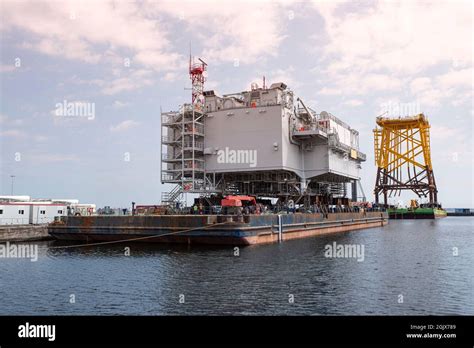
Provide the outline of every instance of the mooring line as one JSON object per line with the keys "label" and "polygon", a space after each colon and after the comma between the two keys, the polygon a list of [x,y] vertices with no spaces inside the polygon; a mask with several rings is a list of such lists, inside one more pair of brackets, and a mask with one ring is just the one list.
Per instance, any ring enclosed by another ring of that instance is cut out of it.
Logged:
{"label": "mooring line", "polygon": [[83,244],[70,245],[62,246],[52,246],[48,249],[66,249],[71,248],[82,247],[102,245],[113,244],[127,242],[141,240],[154,238],[182,233],[189,232],[195,230],[204,229],[215,226],[220,225],[227,224],[230,222],[225,220],[225,222],[213,224],[208,226],[198,227],[191,229],[181,231],[171,232],[159,235],[147,236],[143,237],[139,237],[114,241],[109,241],[93,243]]}

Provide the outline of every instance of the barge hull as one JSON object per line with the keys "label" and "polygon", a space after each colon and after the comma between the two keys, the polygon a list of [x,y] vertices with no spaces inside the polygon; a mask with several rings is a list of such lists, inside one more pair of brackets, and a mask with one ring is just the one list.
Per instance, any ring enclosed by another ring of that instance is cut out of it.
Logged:
{"label": "barge hull", "polygon": [[395,209],[387,211],[390,219],[432,219],[443,218],[447,216],[446,210],[431,208],[419,208],[414,210],[404,209]]}
{"label": "barge hull", "polygon": [[[321,214],[295,214],[281,215],[281,220],[275,215],[228,216],[212,215],[188,215],[174,216],[170,215],[158,216],[108,217],[95,216],[87,217],[66,217],[58,223],[51,224],[48,229],[50,235],[56,239],[61,240],[92,242],[129,240],[133,242],[183,243],[192,244],[206,244],[247,245],[278,242],[280,240],[286,240],[326,234],[350,231],[382,226],[388,224],[388,214],[383,212],[369,212],[365,213],[336,213],[325,216]],[[281,234],[280,229],[279,221],[281,221]]]}

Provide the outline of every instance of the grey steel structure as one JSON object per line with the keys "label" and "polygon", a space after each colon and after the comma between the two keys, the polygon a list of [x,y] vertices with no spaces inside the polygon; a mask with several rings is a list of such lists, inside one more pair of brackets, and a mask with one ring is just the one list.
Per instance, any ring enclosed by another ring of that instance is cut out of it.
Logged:
{"label": "grey steel structure", "polygon": [[203,92],[203,101],[199,105],[185,104],[179,111],[162,113],[162,149],[161,182],[177,184],[171,192],[163,194],[162,202],[171,204],[180,199],[184,192],[198,193],[204,196],[215,194],[240,194],[278,198],[281,203],[291,200],[297,204],[333,204],[334,198],[348,197],[347,184],[352,183],[351,200],[357,199],[357,186],[361,164],[367,157],[359,151],[358,132],[331,114],[323,111],[318,113],[308,107],[283,83],[274,83],[268,88],[252,84],[251,90],[238,93],[219,96],[213,91]]}

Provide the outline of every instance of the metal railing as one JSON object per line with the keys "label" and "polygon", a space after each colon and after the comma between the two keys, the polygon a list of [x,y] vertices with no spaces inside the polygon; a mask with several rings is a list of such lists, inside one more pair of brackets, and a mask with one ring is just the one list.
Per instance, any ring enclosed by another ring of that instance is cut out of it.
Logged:
{"label": "metal railing", "polygon": [[179,197],[182,193],[183,191],[181,186],[180,185],[176,185],[170,192],[162,192],[162,200],[161,198],[162,203],[174,203]]}
{"label": "metal railing", "polygon": [[180,181],[180,177],[179,179],[177,175],[175,175],[167,173],[162,173],[161,178],[161,179],[163,182],[168,181]]}
{"label": "metal railing", "polygon": [[[166,135],[163,135],[161,139],[162,139],[162,143],[177,143],[181,144],[182,142],[180,133],[179,135],[175,137]],[[201,149],[205,148],[204,147],[204,143],[201,141],[195,141],[194,143],[194,147]],[[184,143],[184,147],[193,147],[192,141],[188,140],[187,139]]]}
{"label": "metal railing", "polygon": [[162,119],[161,117],[162,124],[168,124],[175,123],[176,121],[181,115],[178,113],[172,112],[174,113],[170,113],[162,114]]}
{"label": "metal railing", "polygon": [[162,143],[169,143],[176,142],[179,141],[175,139],[171,136],[163,135],[162,138]]}
{"label": "metal railing", "polygon": [[204,143],[202,142],[196,142],[195,140],[194,145],[191,141],[188,141],[184,142],[184,148],[195,148],[203,150],[204,148]]}
{"label": "metal railing", "polygon": [[292,129],[293,134],[297,134],[298,132],[313,131],[319,131],[323,132],[327,137],[327,133],[328,129],[326,128],[320,127],[316,124],[312,124],[310,125],[306,125],[298,129],[294,125],[293,130]]}
{"label": "metal railing", "polygon": [[329,139],[328,143],[330,147],[341,151],[350,154],[352,150],[356,151],[357,155],[357,158],[362,160],[363,161],[367,160],[366,159],[366,154],[363,153],[358,150],[351,147],[341,142],[340,141],[338,136],[337,133],[330,133],[328,139]]}
{"label": "metal railing", "polygon": [[187,160],[185,161],[184,162],[184,169],[204,169],[204,162],[194,162],[194,166],[193,167],[192,160]]}
{"label": "metal railing", "polygon": [[271,102],[270,101],[263,104],[255,105],[257,106],[252,107],[248,105],[236,106],[227,107],[221,106],[220,109],[216,110],[208,110],[211,112],[217,111],[221,111],[237,109],[243,109],[254,108],[252,109],[270,107],[280,105],[281,105],[281,103]]}
{"label": "metal railing", "polygon": [[185,126],[184,132],[189,133],[197,133],[204,134],[204,126],[200,124],[195,124],[194,127],[191,123],[186,125]]}
{"label": "metal railing", "polygon": [[184,113],[188,112],[189,113],[195,111],[193,112],[200,113],[204,113],[204,110],[199,107],[199,105],[195,105],[188,103],[184,104],[179,107],[179,113],[183,114]]}
{"label": "metal railing", "polygon": [[178,157],[182,154],[180,153],[175,154],[169,153],[163,153],[162,156],[162,160],[180,160],[182,159]]}

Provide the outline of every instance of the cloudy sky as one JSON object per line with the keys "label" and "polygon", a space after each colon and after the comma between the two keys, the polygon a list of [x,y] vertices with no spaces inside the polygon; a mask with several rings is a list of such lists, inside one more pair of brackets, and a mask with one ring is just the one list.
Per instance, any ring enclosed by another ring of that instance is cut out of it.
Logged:
{"label": "cloudy sky", "polygon": [[[434,168],[439,190],[439,200],[447,207],[473,207],[473,120],[472,89],[473,25],[471,1],[362,1],[352,2],[320,1],[138,1],[54,1],[50,2],[1,0],[0,110],[1,194],[10,194],[11,175],[15,175],[13,193],[48,198],[75,198],[100,205],[127,206],[133,201],[144,203],[158,202],[162,192],[170,189],[161,185],[159,177],[160,140],[160,110],[175,110],[181,104],[190,100],[187,66],[190,42],[194,53],[209,63],[207,87],[225,93],[242,91],[265,75],[268,82],[285,81],[312,109],[329,111],[360,131],[360,147],[368,155],[361,174],[366,195],[371,197],[375,178],[372,131],[376,116],[387,110],[396,115],[398,107],[418,109],[428,115],[432,125],[431,136]],[[67,117],[58,115],[57,108],[65,102],[94,107],[94,117]]]}

